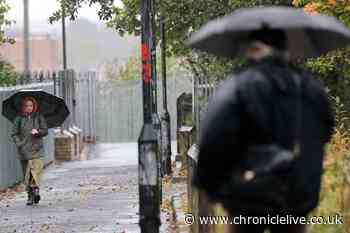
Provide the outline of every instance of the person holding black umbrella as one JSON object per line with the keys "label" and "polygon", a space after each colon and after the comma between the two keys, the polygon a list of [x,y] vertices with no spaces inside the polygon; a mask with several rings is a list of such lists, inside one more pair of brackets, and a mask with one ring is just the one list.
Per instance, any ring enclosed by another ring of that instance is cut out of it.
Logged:
{"label": "person holding black umbrella", "polygon": [[[220,56],[230,57],[245,56],[251,64],[245,70],[233,75],[222,84],[209,104],[208,109],[201,126],[197,169],[194,179],[194,185],[205,192],[211,200],[222,203],[231,217],[241,217],[242,222],[227,225],[227,233],[262,233],[268,229],[273,233],[305,233],[305,226],[299,221],[284,225],[280,222],[271,222],[272,218],[278,216],[297,220],[304,219],[318,204],[325,144],[330,141],[334,125],[334,112],[324,87],[310,75],[295,68],[290,63],[290,59],[315,57],[330,51],[350,44],[350,30],[331,16],[309,15],[300,10],[284,7],[262,7],[260,8],[242,9],[207,24],[191,37],[190,46]],[[247,222],[249,217],[258,217],[261,221],[257,223]]]}
{"label": "person holding black umbrella", "polygon": [[43,139],[48,133],[48,129],[58,127],[63,123],[70,113],[68,108],[63,99],[39,89],[24,89],[15,93],[2,102],[2,115],[14,124],[13,125],[11,135],[18,150],[18,157],[21,162],[23,170],[24,181],[28,195],[27,205],[38,204],[40,200],[39,187],[41,177],[44,165],[43,163],[43,159],[45,155]]}
{"label": "person holding black umbrella", "polygon": [[27,205],[32,205],[40,202],[39,186],[43,168],[43,163],[42,159],[44,156],[43,137],[47,136],[48,132],[47,124],[45,119],[38,111],[38,105],[36,100],[32,97],[25,97],[22,101],[22,112],[15,118],[11,135],[18,149],[18,152],[21,163],[24,176],[24,182],[28,196]]}

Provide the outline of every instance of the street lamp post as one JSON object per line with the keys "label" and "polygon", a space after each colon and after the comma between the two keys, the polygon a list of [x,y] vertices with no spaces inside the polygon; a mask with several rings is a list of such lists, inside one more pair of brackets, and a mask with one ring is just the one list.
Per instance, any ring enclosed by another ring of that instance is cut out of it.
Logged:
{"label": "street lamp post", "polygon": [[154,114],[157,114],[158,109],[157,102],[157,70],[156,65],[157,67],[156,52],[157,43],[156,40],[156,36],[155,15],[155,7],[154,0],[150,0],[150,45],[151,53],[152,73],[152,110]]}
{"label": "street lamp post", "polygon": [[161,43],[162,75],[162,80],[163,100],[163,104],[162,127],[162,141],[163,139],[162,148],[162,170],[165,176],[166,175],[170,175],[172,171],[171,170],[171,132],[170,115],[168,111],[167,102],[167,88],[166,65],[166,51],[165,28],[165,24],[164,19],[165,18],[161,17],[160,28],[161,39]]}
{"label": "street lamp post", "polygon": [[151,37],[150,26],[150,0],[141,0],[141,49],[142,71],[142,83],[143,105],[143,120],[144,124],[152,124],[152,67],[150,49],[150,41]]}
{"label": "street lamp post", "polygon": [[[62,53],[63,71],[61,72],[60,81],[60,86],[62,93],[62,97],[67,103],[67,94],[68,76],[67,65],[66,46],[66,35],[65,16],[66,18],[65,11],[65,7],[63,1],[61,4],[61,10],[62,16],[61,14],[62,26]],[[68,127],[67,121],[65,121],[61,128],[61,133],[63,134],[64,129],[68,129],[69,125]]]}
{"label": "street lamp post", "polygon": [[154,68],[152,61],[151,46],[153,46],[152,39],[152,33],[151,29],[152,25],[151,20],[151,0],[141,0],[141,47],[142,69],[143,116],[143,126],[138,141],[138,161],[139,183],[139,209],[140,217],[139,224],[141,229],[141,233],[158,233],[160,224],[160,194],[159,190],[160,184],[158,143],[157,129],[153,123],[154,113],[154,95],[152,85],[153,80],[156,80]]}
{"label": "street lamp post", "polygon": [[29,5],[28,0],[23,0],[24,12],[24,29],[23,33],[24,39],[24,68],[25,76],[29,76],[30,68],[30,54],[29,35]]}
{"label": "street lamp post", "polygon": [[66,32],[65,19],[66,15],[65,12],[65,8],[63,4],[63,2],[61,6],[62,16],[62,47],[63,63],[63,70],[66,70],[67,68],[67,62],[66,45]]}
{"label": "street lamp post", "polygon": [[162,133],[161,120],[158,114],[158,102],[157,104],[158,99],[157,94],[158,90],[157,85],[157,61],[156,57],[157,51],[156,25],[155,2],[154,0],[150,0],[150,21],[151,27],[150,25],[151,33],[150,40],[152,71],[152,102],[153,122],[154,126],[157,132],[157,135],[159,155],[157,162],[158,162],[159,182],[159,191],[160,205],[162,202],[162,179],[163,175],[162,168],[162,159],[164,155],[162,152],[162,145],[163,147],[162,138]]}

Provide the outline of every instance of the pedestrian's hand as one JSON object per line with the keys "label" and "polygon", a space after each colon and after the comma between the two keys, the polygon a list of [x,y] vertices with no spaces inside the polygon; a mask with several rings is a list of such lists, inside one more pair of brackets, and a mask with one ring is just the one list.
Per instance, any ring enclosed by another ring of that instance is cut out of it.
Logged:
{"label": "pedestrian's hand", "polygon": [[32,129],[31,133],[34,135],[39,133],[37,129]]}

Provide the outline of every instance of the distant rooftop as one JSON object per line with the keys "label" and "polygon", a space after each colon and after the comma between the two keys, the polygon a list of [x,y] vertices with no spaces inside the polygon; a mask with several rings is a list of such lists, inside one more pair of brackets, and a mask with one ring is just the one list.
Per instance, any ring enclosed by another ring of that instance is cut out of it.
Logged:
{"label": "distant rooftop", "polygon": [[[31,40],[57,40],[57,37],[54,35],[47,33],[38,33],[34,34],[31,34],[29,38]],[[23,36],[21,35],[18,35],[14,36],[9,36],[15,39],[17,41],[23,41]]]}

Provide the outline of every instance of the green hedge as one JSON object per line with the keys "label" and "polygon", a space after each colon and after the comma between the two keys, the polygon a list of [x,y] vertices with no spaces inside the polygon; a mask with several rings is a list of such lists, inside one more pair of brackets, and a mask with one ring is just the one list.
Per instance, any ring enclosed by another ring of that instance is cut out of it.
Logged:
{"label": "green hedge", "polygon": [[0,61],[0,86],[9,85],[16,85],[17,73],[15,70],[14,66],[4,61]]}

